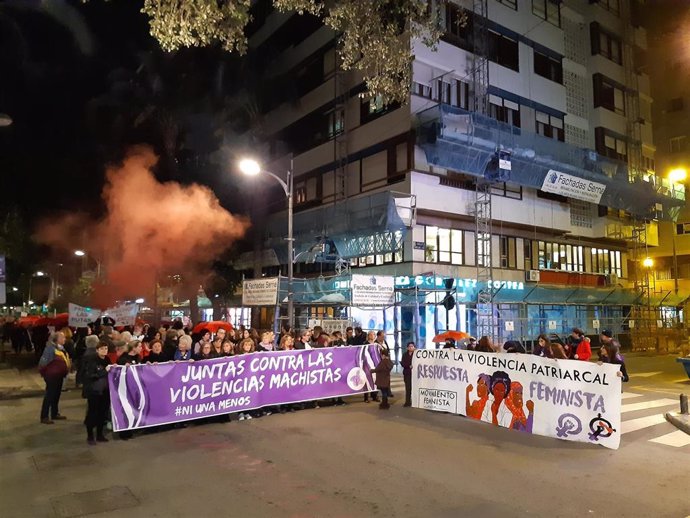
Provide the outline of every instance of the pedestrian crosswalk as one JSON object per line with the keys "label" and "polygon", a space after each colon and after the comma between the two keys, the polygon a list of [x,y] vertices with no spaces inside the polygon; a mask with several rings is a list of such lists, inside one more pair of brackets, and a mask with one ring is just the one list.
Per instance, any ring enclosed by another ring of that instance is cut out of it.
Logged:
{"label": "pedestrian crosswalk", "polygon": [[[677,410],[678,401],[667,397],[659,397],[660,394],[642,391],[634,392],[630,391],[622,393],[621,419],[621,449],[627,445],[643,441],[672,448],[690,454],[690,435],[676,428],[665,420],[665,413]],[[393,375],[391,379],[391,389],[397,399],[404,402],[404,383],[402,377]]]}

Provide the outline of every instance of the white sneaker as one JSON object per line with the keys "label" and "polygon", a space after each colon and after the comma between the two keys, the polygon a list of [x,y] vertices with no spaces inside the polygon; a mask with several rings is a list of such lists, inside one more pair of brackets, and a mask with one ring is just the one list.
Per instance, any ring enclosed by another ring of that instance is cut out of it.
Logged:
{"label": "white sneaker", "polygon": [[243,413],[239,414],[239,416],[238,420],[243,421],[241,420],[245,420],[246,417],[245,414],[241,414]]}
{"label": "white sneaker", "polygon": [[248,414],[246,414],[245,419],[247,420],[251,420],[252,418],[252,416]]}

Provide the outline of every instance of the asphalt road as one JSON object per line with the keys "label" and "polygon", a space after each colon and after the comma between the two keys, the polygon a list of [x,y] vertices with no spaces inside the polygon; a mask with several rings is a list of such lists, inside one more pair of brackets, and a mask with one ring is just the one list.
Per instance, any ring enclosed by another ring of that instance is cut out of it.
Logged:
{"label": "asphalt road", "polygon": [[[0,399],[0,514],[3,518],[71,516],[186,517],[192,516],[283,517],[508,517],[533,516],[556,517],[689,517],[690,501],[687,492],[690,457],[690,441],[653,442],[676,432],[674,427],[653,417],[677,408],[671,405],[681,389],[690,392],[690,385],[672,357],[632,357],[628,360],[633,376],[625,390],[622,445],[616,450],[528,435],[497,428],[457,416],[401,407],[400,389],[391,410],[383,411],[354,397],[347,407],[325,407],[247,421],[200,425],[158,433],[137,435],[134,439],[87,447],[82,425],[85,403],[74,390],[63,394],[62,412],[69,419],[50,426],[38,424],[39,397]],[[626,421],[636,423],[626,434]],[[639,427],[648,417],[652,425]]]}

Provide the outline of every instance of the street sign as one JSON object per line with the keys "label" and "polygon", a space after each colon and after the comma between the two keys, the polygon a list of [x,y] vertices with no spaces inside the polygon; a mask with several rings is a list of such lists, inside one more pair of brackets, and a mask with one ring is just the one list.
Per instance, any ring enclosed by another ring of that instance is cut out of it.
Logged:
{"label": "street sign", "polygon": [[514,321],[505,321],[505,330],[508,331],[514,331]]}
{"label": "street sign", "polygon": [[557,328],[557,322],[552,320],[548,322],[548,326],[549,330],[556,330]]}
{"label": "street sign", "polygon": [[592,322],[592,327],[595,329],[599,329],[600,327],[600,321],[598,319],[594,319]]}

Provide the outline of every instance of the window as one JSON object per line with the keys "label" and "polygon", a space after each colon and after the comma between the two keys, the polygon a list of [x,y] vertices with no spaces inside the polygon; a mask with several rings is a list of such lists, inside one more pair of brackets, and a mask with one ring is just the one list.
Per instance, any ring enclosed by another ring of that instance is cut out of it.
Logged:
{"label": "window", "polygon": [[655,170],[655,163],[654,158],[653,158],[643,155],[642,157],[642,161],[643,169],[645,170],[653,173]]}
{"label": "window", "polygon": [[345,119],[344,111],[341,107],[341,109],[334,110],[327,113],[328,121],[328,134],[329,138],[334,138],[334,137],[343,133],[344,129]]}
{"label": "window", "polygon": [[605,274],[615,274],[622,277],[622,271],[621,252],[606,249],[592,248],[591,253],[592,273]]}
{"label": "window", "polygon": [[487,58],[491,61],[515,71],[519,71],[519,57],[518,42],[505,35],[489,30],[488,33],[488,47]]}
{"label": "window", "polygon": [[547,269],[578,272],[584,272],[584,246],[559,243],[554,243],[538,241],[538,269]]}
{"label": "window", "polygon": [[500,183],[496,183],[491,186],[492,195],[495,195],[513,199],[522,200],[522,186],[518,185],[513,185],[504,182]]}
{"label": "window", "polygon": [[432,90],[430,86],[422,84],[423,83],[413,82],[411,91],[413,95],[415,95],[429,99],[433,98],[432,97]]}
{"label": "window", "polygon": [[516,237],[500,236],[499,240],[500,258],[500,267],[513,269],[517,268],[517,264]]}
{"label": "window", "polygon": [[469,108],[469,84],[458,79],[453,80],[454,86],[454,96],[452,100],[452,105],[468,110]]}
{"label": "window", "polygon": [[610,11],[615,14],[620,14],[620,0],[590,0],[590,3],[596,3],[605,9]]}
{"label": "window", "polygon": [[551,57],[534,50],[534,72],[539,75],[557,83],[563,84],[563,75],[562,60]]}
{"label": "window", "polygon": [[685,151],[687,148],[687,140],[686,136],[677,136],[669,139],[669,149],[671,153],[675,153]]}
{"label": "window", "polygon": [[594,107],[602,107],[625,116],[625,98],[624,87],[600,74],[594,74],[593,78],[594,84]]}
{"label": "window", "polygon": [[[383,252],[351,258],[350,263],[352,268],[388,264],[403,263],[402,231],[395,231],[393,232],[385,232],[381,234],[367,236],[355,238],[359,242],[358,246],[362,249],[374,252]],[[394,252],[390,252],[392,247],[396,248]]]}
{"label": "window", "polygon": [[488,268],[489,264],[484,264],[490,262],[491,258],[491,235],[484,233],[479,233],[476,242],[476,255],[477,253],[476,264],[479,266],[484,266]]}
{"label": "window", "polygon": [[562,118],[542,112],[536,110],[536,132],[540,135],[560,141],[564,143],[564,122]]}
{"label": "window", "polygon": [[447,41],[468,51],[473,52],[474,48],[472,34],[473,36],[473,20],[472,15],[462,8],[451,2],[446,2],[445,31],[443,38]]}
{"label": "window", "polygon": [[676,234],[679,235],[686,235],[690,234],[690,223],[677,223],[676,226]]}
{"label": "window", "polygon": [[425,262],[444,263],[459,265],[463,264],[463,232],[460,230],[439,228],[435,226],[425,226]]}
{"label": "window", "polygon": [[441,80],[436,81],[436,89],[435,93],[434,98],[437,102],[447,104],[451,104],[451,83]]}
{"label": "window", "polygon": [[682,97],[672,98],[668,103],[667,112],[678,112],[683,110],[684,108],[684,102]]}
{"label": "window", "polygon": [[524,264],[524,269],[527,270],[533,269],[532,252],[532,241],[528,239],[524,239],[523,242]]}
{"label": "window", "polygon": [[382,96],[378,96],[367,99],[362,99],[360,109],[360,124],[364,124],[375,119],[398,108],[401,104],[397,103],[384,104]]}
{"label": "window", "polygon": [[489,103],[489,115],[496,120],[509,124],[516,127],[520,127],[520,108],[518,103],[511,101],[490,94]]}
{"label": "window", "polygon": [[496,0],[500,3],[507,6],[513,8],[511,9],[517,10],[517,0]]}
{"label": "window", "polygon": [[590,25],[590,32],[592,55],[601,55],[622,66],[622,43],[620,38],[615,35],[608,32],[602,28],[598,22],[592,22]]}
{"label": "window", "polygon": [[532,0],[532,11],[534,15],[558,27],[561,27],[560,12],[560,0]]}
{"label": "window", "polygon": [[595,139],[596,151],[600,154],[604,156],[622,161],[627,161],[627,143],[624,137],[615,134],[602,127],[597,127],[595,130]]}

